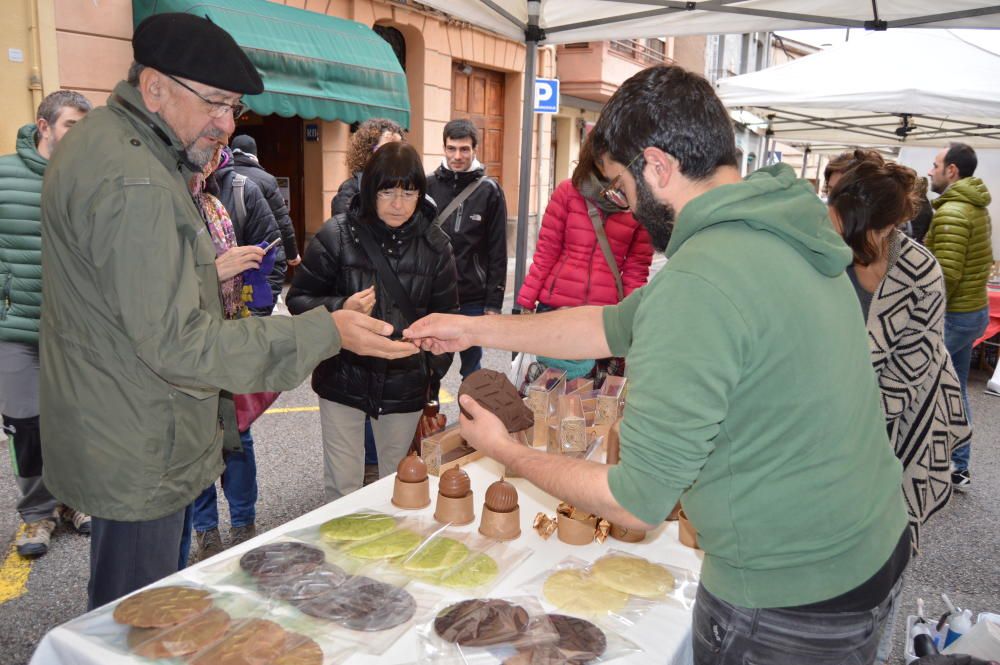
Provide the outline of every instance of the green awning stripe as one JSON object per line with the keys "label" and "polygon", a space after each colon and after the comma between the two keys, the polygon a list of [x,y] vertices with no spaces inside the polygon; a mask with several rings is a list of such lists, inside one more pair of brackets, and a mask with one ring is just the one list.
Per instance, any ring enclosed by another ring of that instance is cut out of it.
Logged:
{"label": "green awning stripe", "polygon": [[264,94],[244,98],[251,109],[263,115],[272,114],[354,122],[373,117],[388,117],[408,128],[410,107],[406,78],[390,46],[368,27],[356,22],[260,0],[133,0],[134,20],[136,24],[151,14],[176,11],[206,16],[228,31],[246,52],[261,74],[265,87]]}

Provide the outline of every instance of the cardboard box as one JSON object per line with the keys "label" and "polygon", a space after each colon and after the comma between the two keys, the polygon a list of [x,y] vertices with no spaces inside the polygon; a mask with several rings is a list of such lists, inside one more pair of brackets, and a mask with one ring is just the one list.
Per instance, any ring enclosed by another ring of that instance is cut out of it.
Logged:
{"label": "cardboard box", "polygon": [[422,440],[421,445],[421,456],[427,466],[428,474],[439,476],[449,468],[465,465],[482,457],[483,453],[470,447],[461,436],[459,432],[459,426],[455,424]]}

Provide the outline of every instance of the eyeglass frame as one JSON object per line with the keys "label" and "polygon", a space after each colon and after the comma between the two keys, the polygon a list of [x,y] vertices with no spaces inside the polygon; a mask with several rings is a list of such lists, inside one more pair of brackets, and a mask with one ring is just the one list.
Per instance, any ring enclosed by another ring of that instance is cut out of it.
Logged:
{"label": "eyeglass frame", "polygon": [[196,90],[173,75],[166,74],[167,77],[182,87],[195,95],[201,100],[209,105],[211,109],[209,112],[209,116],[217,119],[224,117],[227,110],[232,112],[234,119],[238,118],[249,108],[244,102],[240,101],[232,104],[210,100]]}
{"label": "eyeglass frame", "polygon": [[[419,190],[415,189],[405,189],[401,187],[392,187],[394,188],[379,190],[376,194],[376,199],[385,202],[390,202],[399,199],[405,202],[411,202],[416,201],[419,197]],[[410,198],[406,198],[409,193],[414,195]]]}
{"label": "eyeglass frame", "polygon": [[[618,174],[610,183],[601,190],[599,194],[601,198],[623,210],[628,210],[630,207],[627,197],[618,185],[624,172],[629,171],[631,167],[639,157],[643,155],[645,148],[639,152],[628,163],[622,173]],[[619,196],[624,205],[615,199],[614,196]]]}

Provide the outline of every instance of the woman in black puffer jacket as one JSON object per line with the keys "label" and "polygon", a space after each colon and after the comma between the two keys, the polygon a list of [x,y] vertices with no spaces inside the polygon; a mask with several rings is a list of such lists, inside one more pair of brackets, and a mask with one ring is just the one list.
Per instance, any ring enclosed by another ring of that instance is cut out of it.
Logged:
{"label": "woman in black puffer jacket", "polygon": [[[458,312],[457,274],[448,236],[433,223],[434,209],[425,199],[426,179],[420,157],[410,145],[390,142],[377,150],[363,171],[361,189],[346,213],[329,219],[308,245],[301,265],[297,268],[287,299],[288,309],[295,315],[323,305],[331,312],[342,308],[355,309],[392,324],[398,334],[411,323],[391,296],[361,244],[361,234],[371,234],[406,292],[419,318],[433,312]],[[389,362],[344,351],[320,364],[313,373],[312,386],[320,398],[321,423],[324,441],[326,499],[332,501],[362,487],[364,471],[364,424],[366,415],[371,416],[378,453],[380,477],[392,473],[409,447],[432,382],[437,383],[450,367],[452,354],[434,355],[423,353]]]}

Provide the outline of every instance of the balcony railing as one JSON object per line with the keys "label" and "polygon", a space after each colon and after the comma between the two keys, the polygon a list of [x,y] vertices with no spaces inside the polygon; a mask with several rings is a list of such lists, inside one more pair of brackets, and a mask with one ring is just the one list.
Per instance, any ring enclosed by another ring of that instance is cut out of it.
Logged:
{"label": "balcony railing", "polygon": [[637,39],[628,39],[624,40],[614,40],[610,42],[610,50],[641,63],[652,65],[671,63],[672,59],[666,56],[666,43],[660,40],[650,40],[646,43]]}

